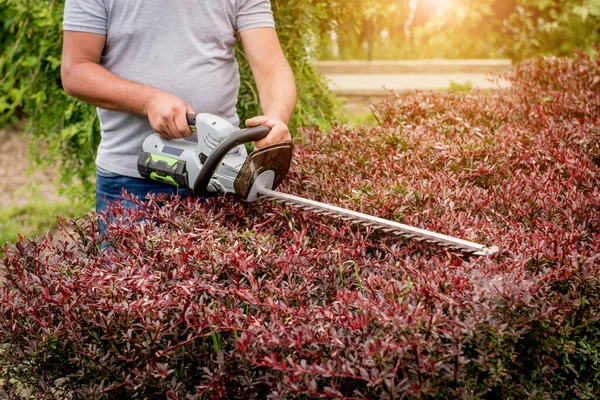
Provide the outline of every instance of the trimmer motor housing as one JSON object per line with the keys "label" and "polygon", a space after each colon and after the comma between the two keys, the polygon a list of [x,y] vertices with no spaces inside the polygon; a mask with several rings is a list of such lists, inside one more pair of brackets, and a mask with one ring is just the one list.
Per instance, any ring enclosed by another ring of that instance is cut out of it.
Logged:
{"label": "trimmer motor housing", "polygon": [[168,140],[155,133],[145,138],[138,160],[138,171],[142,177],[157,181],[191,189],[198,196],[233,193],[248,201],[254,201],[259,198],[249,198],[250,190],[256,178],[264,172],[271,171],[266,175],[272,175],[273,179],[270,185],[273,189],[279,185],[289,170],[292,157],[292,143],[283,143],[258,149],[249,156],[243,144],[263,139],[271,129],[263,126],[239,130],[221,117],[204,113],[196,115],[188,115],[188,122],[196,131],[196,135],[190,139],[178,139]]}

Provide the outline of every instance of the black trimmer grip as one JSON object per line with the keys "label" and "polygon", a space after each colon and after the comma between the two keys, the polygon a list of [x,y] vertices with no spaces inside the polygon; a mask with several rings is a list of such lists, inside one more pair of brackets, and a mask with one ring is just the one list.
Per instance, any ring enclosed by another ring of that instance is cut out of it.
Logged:
{"label": "black trimmer grip", "polygon": [[196,114],[186,114],[187,122],[189,126],[195,126],[196,124]]}
{"label": "black trimmer grip", "polygon": [[239,130],[219,143],[207,158],[203,165],[199,175],[194,184],[193,191],[195,195],[203,196],[211,193],[207,189],[209,183],[214,173],[227,153],[235,147],[242,144],[258,141],[266,137],[270,133],[270,128],[265,126],[256,127]]}

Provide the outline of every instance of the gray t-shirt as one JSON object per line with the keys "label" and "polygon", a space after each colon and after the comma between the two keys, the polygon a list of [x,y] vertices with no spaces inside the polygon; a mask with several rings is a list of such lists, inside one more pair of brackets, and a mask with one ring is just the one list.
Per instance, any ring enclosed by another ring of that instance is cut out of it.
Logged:
{"label": "gray t-shirt", "polygon": [[[275,27],[269,0],[66,0],[63,24],[63,30],[94,33],[106,35],[106,43],[101,59],[101,65],[118,76],[172,93],[187,102],[197,112],[211,113],[223,117],[235,126],[239,124],[236,105],[240,82],[234,47],[237,40],[237,32],[259,27]],[[95,164],[104,169],[124,176],[139,177],[136,164],[143,140],[153,131],[146,117],[98,108],[102,137]]]}

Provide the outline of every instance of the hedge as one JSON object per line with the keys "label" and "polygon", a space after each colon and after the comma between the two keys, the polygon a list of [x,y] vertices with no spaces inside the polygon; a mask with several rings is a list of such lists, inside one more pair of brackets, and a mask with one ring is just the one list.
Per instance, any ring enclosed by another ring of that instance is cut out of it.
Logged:
{"label": "hedge", "polygon": [[[375,109],[378,127],[335,126],[327,133],[308,128],[298,144],[289,176],[281,190],[483,243],[499,245],[501,252],[488,258],[471,257],[424,243],[394,237],[267,201],[245,204],[226,196],[208,201],[170,199],[160,208],[156,197],[132,212],[116,205],[110,210],[107,237],[99,236],[96,215],[61,222],[66,240],[49,237],[25,240],[5,249],[0,296],[0,366],[3,394],[17,400],[26,387],[36,399],[360,398],[495,399],[595,398],[600,386],[600,168],[594,160],[600,152],[600,61],[580,54],[574,59],[543,58],[520,65],[511,74],[512,89],[485,94],[427,93],[392,95]],[[100,252],[103,239],[112,247]]]}

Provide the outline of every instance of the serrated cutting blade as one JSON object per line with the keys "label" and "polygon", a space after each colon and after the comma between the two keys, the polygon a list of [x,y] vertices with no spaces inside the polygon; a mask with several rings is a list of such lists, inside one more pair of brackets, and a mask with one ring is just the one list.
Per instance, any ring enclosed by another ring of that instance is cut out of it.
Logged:
{"label": "serrated cutting blade", "polygon": [[280,192],[274,190],[282,181],[290,167],[293,147],[290,143],[282,143],[262,148],[251,153],[238,173],[235,183],[235,193],[246,201],[251,202],[266,198],[305,210],[310,210],[319,214],[331,216],[368,227],[379,229],[392,234],[419,241],[424,241],[475,255],[486,256],[497,252],[498,248],[494,246],[488,247],[484,245],[415,227],[331,205]]}
{"label": "serrated cutting blade", "polygon": [[494,246],[488,247],[484,245],[450,236],[407,225],[362,213],[292,195],[261,187],[257,192],[258,196],[268,198],[284,204],[329,215],[334,216],[343,220],[350,221],[369,227],[380,229],[386,232],[421,241],[425,241],[458,250],[475,255],[484,256],[490,255],[498,252],[498,247]]}

